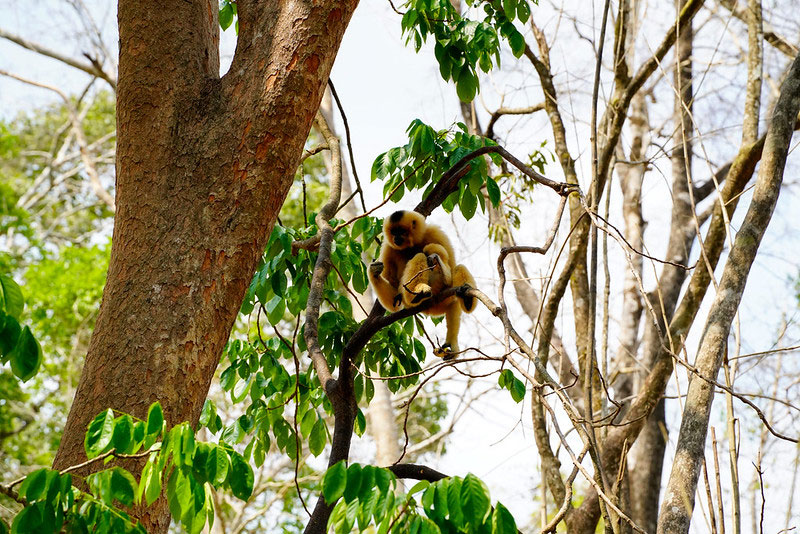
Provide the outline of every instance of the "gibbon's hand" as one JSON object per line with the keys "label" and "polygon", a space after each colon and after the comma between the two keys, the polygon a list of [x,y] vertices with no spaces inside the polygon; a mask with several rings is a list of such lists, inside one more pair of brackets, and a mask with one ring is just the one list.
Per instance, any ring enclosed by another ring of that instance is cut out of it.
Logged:
{"label": "gibbon's hand", "polygon": [[376,261],[369,264],[369,273],[376,277],[380,276],[384,269],[384,262]]}

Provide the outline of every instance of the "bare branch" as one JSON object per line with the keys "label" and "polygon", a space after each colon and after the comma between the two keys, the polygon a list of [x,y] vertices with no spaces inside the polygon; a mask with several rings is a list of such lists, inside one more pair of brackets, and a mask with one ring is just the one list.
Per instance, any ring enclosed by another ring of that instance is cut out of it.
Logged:
{"label": "bare branch", "polygon": [[0,37],[10,41],[22,47],[59,61],[67,65],[104,80],[111,86],[112,90],[116,91],[116,76],[108,73],[101,66],[98,61],[89,57],[89,62],[84,62],[71,58],[37,43],[28,40],[22,37],[9,32],[0,28]]}

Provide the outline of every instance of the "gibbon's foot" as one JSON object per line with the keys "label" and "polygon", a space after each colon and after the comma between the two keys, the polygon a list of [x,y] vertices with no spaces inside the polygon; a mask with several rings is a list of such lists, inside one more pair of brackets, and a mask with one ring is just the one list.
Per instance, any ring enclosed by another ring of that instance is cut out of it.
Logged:
{"label": "gibbon's foot", "polygon": [[380,276],[383,271],[384,267],[384,262],[377,261],[370,263],[369,270],[370,274],[376,277]]}
{"label": "gibbon's foot", "polygon": [[439,357],[446,361],[454,359],[458,353],[453,351],[451,346],[448,342],[441,346],[442,347],[435,348],[433,352],[435,356]]}
{"label": "gibbon's foot", "polygon": [[432,289],[427,285],[422,285],[416,293],[411,302],[414,304],[418,304],[422,301],[432,297]]}
{"label": "gibbon's foot", "polygon": [[456,293],[457,296],[462,299],[465,307],[468,311],[473,307],[474,297],[467,294],[467,293],[472,287],[466,284],[465,284],[458,287]]}
{"label": "gibbon's foot", "polygon": [[[394,298],[393,301],[393,305],[396,307],[398,307],[402,305],[402,296],[401,294],[397,294]],[[381,266],[382,268],[382,263]]]}

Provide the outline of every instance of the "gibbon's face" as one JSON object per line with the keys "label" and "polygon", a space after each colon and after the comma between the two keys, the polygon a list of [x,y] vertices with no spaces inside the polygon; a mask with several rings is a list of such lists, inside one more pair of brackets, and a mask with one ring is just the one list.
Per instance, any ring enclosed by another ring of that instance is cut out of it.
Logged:
{"label": "gibbon's face", "polygon": [[415,246],[419,238],[421,230],[424,226],[424,220],[422,216],[413,212],[403,211],[397,211],[390,216],[386,221],[384,227],[384,232],[390,246],[393,248],[401,250]]}

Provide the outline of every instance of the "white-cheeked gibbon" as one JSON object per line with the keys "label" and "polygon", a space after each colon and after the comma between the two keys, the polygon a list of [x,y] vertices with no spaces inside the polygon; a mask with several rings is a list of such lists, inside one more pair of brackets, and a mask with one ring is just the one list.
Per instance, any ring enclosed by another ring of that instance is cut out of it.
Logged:
{"label": "white-cheeked gibbon", "polygon": [[[373,289],[382,305],[389,311],[397,311],[404,307],[412,307],[448,288],[466,285],[475,288],[475,281],[465,266],[456,264],[453,248],[448,238],[441,228],[427,223],[421,214],[410,211],[397,211],[384,220],[384,238],[379,261],[372,263],[369,268],[369,278]],[[433,316],[445,315],[447,332],[445,343],[434,351],[436,355],[447,359],[459,352],[458,339],[462,310],[470,314],[478,304],[472,296],[452,296],[427,309],[424,313]]]}

